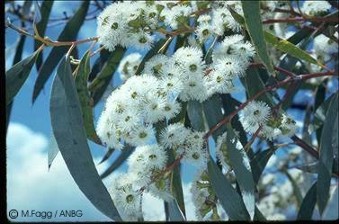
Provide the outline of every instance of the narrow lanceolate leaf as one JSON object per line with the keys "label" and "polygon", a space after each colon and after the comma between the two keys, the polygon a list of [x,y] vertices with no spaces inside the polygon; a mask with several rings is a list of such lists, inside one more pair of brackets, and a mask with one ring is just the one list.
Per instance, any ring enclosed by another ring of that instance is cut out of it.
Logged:
{"label": "narrow lanceolate leaf", "polygon": [[314,114],[315,116],[315,121],[319,123],[324,123],[326,118],[326,114],[328,110],[330,103],[333,99],[334,98],[335,98],[337,94],[333,94],[329,97],[319,105]]}
{"label": "narrow lanceolate leaf", "polygon": [[87,88],[87,83],[88,77],[90,73],[90,53],[88,50],[83,57],[80,63],[76,74],[75,81],[78,94],[80,101],[84,123],[84,125],[88,139],[89,139],[98,144],[102,144],[99,138],[96,133],[94,124],[93,120],[92,107],[88,89]]}
{"label": "narrow lanceolate leaf", "polygon": [[114,52],[110,54],[108,59],[103,66],[102,69],[98,75],[93,80],[88,88],[91,93],[91,97],[93,98],[93,106],[94,106],[99,102],[105,91],[111,81],[114,74],[126,50],[126,49],[121,47],[117,47]]}
{"label": "narrow lanceolate leaf", "polygon": [[264,32],[264,36],[266,41],[274,47],[283,52],[300,59],[310,63],[322,66],[322,64],[315,59],[306,52],[288,41],[280,38],[268,32]]}
{"label": "narrow lanceolate leaf", "polygon": [[184,221],[186,220],[182,212],[179,207],[178,203],[177,203],[176,199],[174,199],[168,202],[168,211],[169,221],[173,221],[171,222],[178,221]]}
{"label": "narrow lanceolate leaf", "polygon": [[227,135],[226,139],[227,149],[229,156],[231,164],[235,173],[237,182],[239,185],[243,200],[252,221],[254,216],[255,210],[255,199],[254,192],[255,186],[254,182],[251,168],[249,160],[245,151],[242,147],[236,146],[238,140],[230,124],[227,127]]}
{"label": "narrow lanceolate leaf", "polygon": [[254,221],[266,221],[266,219],[264,215],[262,213],[258,208],[256,205],[255,210]]}
{"label": "narrow lanceolate leaf", "polygon": [[[109,58],[109,56],[114,52],[109,52],[108,50],[104,49],[103,49],[99,52],[99,56],[95,61],[92,67],[89,77],[89,81],[92,82],[94,79],[101,71],[106,62]],[[102,47],[102,45],[99,46]]]}
{"label": "narrow lanceolate leaf", "polygon": [[250,164],[252,169],[253,177],[255,184],[257,184],[263,171],[264,170],[266,165],[270,158],[273,154],[277,148],[277,147],[274,148],[265,150],[258,153],[257,153],[251,161]]}
{"label": "narrow lanceolate leaf", "polygon": [[49,170],[55,158],[59,152],[58,144],[57,143],[55,138],[53,134],[51,134],[51,137],[49,141],[48,150],[48,168]]}
{"label": "narrow lanceolate leaf", "polygon": [[268,55],[266,44],[266,43],[264,39],[263,28],[260,13],[260,2],[258,1],[241,1],[246,25],[248,31],[252,41],[256,49],[256,51],[263,62],[270,73],[274,73],[274,69],[271,61]]}
{"label": "narrow lanceolate leaf", "polygon": [[304,27],[306,28],[303,28],[299,30],[290,37],[287,40],[291,43],[296,45],[297,44],[302,40],[310,36],[312,32],[312,30],[308,28]]}
{"label": "narrow lanceolate leaf", "polygon": [[109,175],[115,170],[121,166],[133,152],[135,149],[135,148],[128,145],[122,150],[121,154],[118,157],[112,164],[112,165],[105,170],[100,176],[101,178],[105,178]]}
{"label": "narrow lanceolate leaf", "polygon": [[80,104],[77,94],[74,80],[72,76],[70,64],[68,58],[64,57],[61,61],[58,67],[57,73],[53,81],[50,102],[50,112],[52,129],[61,154],[72,176],[79,188],[97,209],[110,218],[117,221],[121,221],[120,216],[106,188],[101,180],[94,164],[90,149],[87,143],[86,133],[85,133]]}
{"label": "narrow lanceolate leaf", "polygon": [[104,162],[111,157],[112,153],[113,154],[115,150],[114,148],[108,148],[107,152],[105,154],[102,159],[99,163],[100,164]]}
{"label": "narrow lanceolate leaf", "polygon": [[[21,61],[22,57],[22,55],[26,38],[26,36],[22,34],[17,45],[16,50],[13,61],[13,65]],[[6,107],[6,133],[7,131],[7,130],[11,113],[13,104],[14,101],[12,99],[11,103],[7,104]]]}
{"label": "narrow lanceolate leaf", "polygon": [[327,206],[324,211],[322,218],[322,220],[330,220],[335,221],[333,220],[338,220],[339,216],[338,212],[339,210],[339,201],[338,186],[336,186],[335,189],[331,195],[330,199]]}
{"label": "narrow lanceolate leaf", "polygon": [[[246,87],[247,93],[249,98],[252,97],[260,91],[264,89],[266,87],[265,86],[259,73],[258,69],[249,67],[246,71],[246,75],[244,78],[247,88]],[[266,93],[257,98],[257,99],[266,103],[271,107],[274,106],[274,102],[272,98],[269,94],[270,93]]]}
{"label": "narrow lanceolate leaf", "polygon": [[41,16],[41,12],[40,7],[38,1],[34,1],[34,16],[33,23],[35,24],[41,21],[42,17]]}
{"label": "narrow lanceolate leaf", "polygon": [[212,186],[222,206],[226,212],[231,221],[232,220],[250,221],[250,217],[243,202],[241,196],[237,192],[232,186],[230,182],[228,181],[211,157],[208,163],[208,171],[210,178]]}
{"label": "narrow lanceolate leaf", "polygon": [[191,125],[193,129],[199,131],[203,131],[205,130],[204,126],[203,107],[201,103],[195,100],[192,100],[188,102],[187,107],[187,113],[190,120]]}
{"label": "narrow lanceolate leaf", "polygon": [[[41,14],[40,17],[40,21],[37,20],[33,21],[37,24],[33,24],[36,26],[36,30],[38,31],[39,36],[44,37],[51,10],[54,2],[53,0],[47,0],[43,1],[39,10]],[[43,62],[42,54],[40,55],[39,55],[36,62],[36,66],[37,70],[39,70]],[[34,42],[34,49],[38,49],[41,45],[42,44],[40,41],[36,40]],[[36,0],[34,3],[35,7],[39,7],[36,5],[38,4]]]}
{"label": "narrow lanceolate leaf", "polygon": [[326,119],[322,130],[320,146],[319,161],[318,179],[317,186],[317,201],[319,208],[320,214],[322,214],[326,206],[329,196],[330,185],[331,179],[333,160],[334,150],[333,146],[332,141],[334,135],[338,135],[338,133],[334,133],[334,126],[333,122],[337,119],[338,115],[338,98],[339,94],[337,93],[335,97],[330,102],[329,108],[326,114]]}
{"label": "narrow lanceolate leaf", "polygon": [[24,49],[25,41],[27,36],[23,35],[21,35],[17,46],[16,49],[16,50],[13,61],[13,65],[14,65],[20,61],[21,61],[22,57],[22,54]]}
{"label": "narrow lanceolate leaf", "polygon": [[[224,112],[224,116],[227,116],[233,112],[241,103],[237,100],[233,98],[230,94],[221,94],[221,96]],[[238,114],[236,115],[235,115],[231,122],[232,127],[239,133],[239,139],[243,146],[247,144],[247,134],[244,130],[244,129],[239,120],[239,118]],[[251,149],[249,152],[249,156],[252,151]]]}
{"label": "narrow lanceolate leaf", "polygon": [[17,63],[11,68],[6,72],[6,105],[9,105],[12,101],[13,99],[19,91],[28,77],[32,68],[36,58],[40,51],[41,50],[36,50],[32,55]]}
{"label": "narrow lanceolate leaf", "polygon": [[[301,29],[292,36],[286,40],[295,45],[296,45],[300,42],[301,42],[299,46],[301,50],[302,49],[305,49],[309,43],[313,38],[310,38],[310,33],[307,32],[311,32],[309,29],[305,30]],[[293,68],[295,68],[296,63],[300,60],[288,54],[286,54],[283,59],[279,62],[279,67],[288,70],[293,70]],[[290,95],[292,99],[288,100],[285,100],[285,101],[282,106],[283,109],[286,110],[292,102],[293,97],[296,93],[298,89],[299,88],[295,88]],[[282,80],[284,79],[286,75],[280,72],[279,71],[277,78],[278,80]]]}
{"label": "narrow lanceolate leaf", "polygon": [[318,142],[322,141],[321,140],[321,136],[322,132],[323,124],[325,121],[326,117],[326,113],[328,110],[330,103],[331,102],[334,97],[335,99],[336,94],[333,94],[329,97],[318,106],[318,108],[316,108],[314,115],[314,120],[313,124],[315,129],[316,129],[316,134]]}
{"label": "narrow lanceolate leaf", "polygon": [[[274,47],[283,52],[295,57],[306,61],[314,64],[322,66],[322,64],[312,57],[306,52],[296,46],[287,40],[282,39],[266,31],[263,31],[263,37],[261,38],[261,42],[264,38],[266,42],[270,44]],[[247,17],[254,18],[255,16],[251,16],[251,12],[254,8],[255,10],[253,11],[256,11],[257,7],[253,8],[252,10],[251,5],[252,4],[254,5],[259,4],[259,1],[242,1],[245,18]],[[229,8],[231,14],[235,20],[239,23],[244,26],[245,24],[245,19],[231,8]],[[260,21],[260,25],[258,28],[251,26],[253,30],[254,29],[258,29],[262,28],[261,22]],[[244,4],[249,8],[245,8],[249,13],[245,12]],[[248,24],[246,24],[247,27],[250,34],[251,35]],[[255,40],[252,40],[254,44],[258,47],[254,41]],[[250,21],[250,23],[255,23],[254,21]],[[258,54],[261,55],[260,54],[257,49]],[[253,38],[252,35],[251,38]],[[257,14],[256,17],[258,16]],[[265,49],[266,51],[266,46]]]}
{"label": "narrow lanceolate leaf", "polygon": [[311,220],[315,206],[316,202],[317,188],[317,183],[316,181],[308,191],[305,196],[302,202],[298,213],[297,220]]}
{"label": "narrow lanceolate leaf", "polygon": [[[70,46],[60,46],[56,47],[53,47],[49,55],[46,60],[41,67],[39,71],[38,77],[36,81],[34,86],[32,102],[34,103],[44,86],[46,82],[55,68],[56,68],[57,64],[60,60],[65,54],[68,50]],[[73,41],[75,40],[80,29],[83,23],[89,7],[90,1],[84,1],[78,10],[68,22],[65,26],[63,30],[58,38],[58,41]]]}
{"label": "narrow lanceolate leaf", "polygon": [[21,9],[21,13],[24,14],[22,15],[28,17],[30,12],[31,7],[33,2],[29,0],[26,0],[23,5]]}
{"label": "narrow lanceolate leaf", "polygon": [[[210,129],[214,126],[218,124],[224,117],[222,113],[222,103],[220,97],[217,95],[213,95],[213,96],[209,98],[205,101],[203,103],[204,112],[207,123]],[[221,127],[213,133],[213,137],[216,142],[218,136],[223,134],[227,127],[223,126]]]}
{"label": "narrow lanceolate leaf", "polygon": [[[182,184],[180,172],[181,168],[181,166],[180,164],[174,168],[171,174],[170,181],[170,191],[176,200],[176,201],[178,204],[179,208],[183,214],[184,218],[186,213],[185,208],[184,198]],[[175,158],[173,150],[169,150],[168,148],[167,152],[168,156],[168,164],[172,164],[175,160]]]}

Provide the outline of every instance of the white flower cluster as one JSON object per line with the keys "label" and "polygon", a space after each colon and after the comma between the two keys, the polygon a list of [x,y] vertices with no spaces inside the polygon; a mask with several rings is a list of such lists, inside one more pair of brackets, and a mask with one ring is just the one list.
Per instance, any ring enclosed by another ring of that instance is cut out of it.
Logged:
{"label": "white flower cluster", "polygon": [[97,132],[102,141],[109,147],[120,149],[123,147],[123,143],[127,143],[133,146],[147,145],[155,141],[154,136],[155,131],[153,125],[155,123],[166,118],[169,119],[176,115],[180,109],[180,105],[177,101],[171,100],[171,96],[173,93],[171,88],[164,88],[162,82],[153,76],[145,75],[140,76],[134,76],[129,79],[109,96],[107,100],[105,109],[99,119],[97,127]]}
{"label": "white flower cluster", "polygon": [[[112,4],[103,10],[103,11],[98,17],[98,24],[97,33],[99,37],[99,43],[103,45],[107,50],[113,51],[116,46],[130,47],[131,46],[142,49],[149,49],[152,45],[155,39],[155,33],[162,29],[169,27],[174,30],[190,26],[192,17],[196,17],[198,23],[196,27],[195,33],[201,44],[210,37],[215,36],[222,36],[226,30],[232,30],[239,33],[241,27],[234,19],[228,9],[229,6],[238,13],[243,15],[243,13],[240,1],[212,2],[204,2],[158,1],[136,1],[134,2],[119,2]],[[210,6],[210,14],[195,15],[195,13],[201,9],[205,9]]]}
{"label": "white flower cluster", "polygon": [[175,150],[176,154],[182,156],[182,161],[195,165],[201,170],[206,168],[207,160],[207,152],[204,144],[202,132],[195,132],[186,128],[181,124],[175,123],[168,126],[161,134],[161,140],[159,144],[155,143],[136,147],[134,151],[127,161],[128,169],[126,173],[115,178],[109,189],[110,194],[115,202],[118,209],[124,220],[135,221],[142,215],[140,207],[142,200],[142,193],[147,192],[166,201],[170,201],[173,197],[170,192],[168,176],[163,173],[165,169],[167,161],[167,154],[166,150]]}
{"label": "white flower cluster", "polygon": [[137,70],[141,61],[142,61],[142,55],[138,53],[131,53],[122,59],[119,65],[118,70],[120,77],[122,81],[125,81],[136,73]]}
{"label": "white flower cluster", "polygon": [[283,113],[278,117],[271,116],[271,111],[269,106],[265,103],[261,101],[252,101],[241,111],[240,116],[240,121],[244,128],[244,130],[252,134],[256,132],[261,125],[262,129],[259,133],[259,136],[272,140],[280,136],[285,136],[289,137],[295,134],[296,130],[296,122],[291,118],[287,115]]}
{"label": "white flower cluster", "polygon": [[[178,96],[181,101],[197,100],[203,102],[215,93],[229,93],[234,92],[236,88],[233,83],[236,78],[244,75],[249,63],[250,58],[254,56],[255,52],[253,46],[248,42],[243,40],[244,36],[236,34],[227,37],[220,43],[216,45],[212,55],[212,63],[208,67],[203,59],[202,50],[196,47],[180,47],[171,57],[161,54],[157,54],[145,63],[145,67],[143,73],[150,77],[152,76],[156,78],[162,83],[160,89],[171,93],[171,98],[175,100]],[[126,57],[121,63],[119,67],[122,72],[122,77],[124,80],[134,74],[137,67],[137,62],[140,61],[139,55],[133,54]]]}
{"label": "white flower cluster", "polygon": [[200,171],[195,177],[192,182],[190,190],[192,197],[192,201],[194,205],[195,209],[195,214],[198,220],[211,221],[216,221],[211,217],[219,216],[219,220],[223,220],[222,216],[223,217],[227,216],[224,210],[220,205],[219,201],[216,200],[216,196],[212,188],[208,175],[206,171]]}
{"label": "white flower cluster", "polygon": [[135,2],[116,2],[106,7],[98,17],[97,33],[99,36],[99,43],[104,45],[106,49],[113,51],[116,46],[120,45],[124,47],[133,46],[142,49],[149,49],[154,41],[154,35],[150,32],[150,28],[155,28],[155,24],[157,21],[158,12],[155,5],[150,5],[145,2],[133,1]]}
{"label": "white flower cluster", "polygon": [[119,179],[119,185],[114,184],[110,191],[112,196],[117,201],[122,203],[118,205],[119,211],[126,216],[126,219],[133,220],[138,218],[127,212],[132,208],[137,208],[140,202],[140,189],[166,200],[171,199],[167,182],[162,175],[155,180],[152,179],[164,170],[167,162],[167,154],[166,150],[174,150],[177,156],[182,156],[182,161],[191,163],[202,169],[207,165],[207,150],[205,146],[203,137],[204,133],[190,130],[179,123],[170,124],[160,133],[159,144],[156,138],[155,124],[160,121],[167,121],[175,116],[180,110],[180,104],[175,99],[178,94],[177,85],[174,81],[175,77],[164,79],[154,76],[144,74],[140,76],[132,76],[122,85],[111,94],[108,98],[103,112],[99,119],[97,127],[97,134],[106,145],[111,148],[122,149],[126,143],[136,147],[135,150],[128,160],[128,171],[124,177]]}
{"label": "white flower cluster", "polygon": [[330,4],[326,1],[304,1],[303,6],[302,4],[301,10],[302,12],[312,16],[320,14],[320,13],[329,11],[331,8],[331,4]]}
{"label": "white flower cluster", "polygon": [[[337,43],[326,36],[322,34],[320,34],[314,38],[314,52],[317,56],[319,59],[319,57],[323,60],[321,61],[326,61],[330,60],[332,55],[337,55],[338,51],[338,43]],[[334,35],[337,39],[338,37],[338,32],[337,31]]]}
{"label": "white flower cluster", "polygon": [[197,37],[200,43],[204,43],[209,37],[218,36],[222,36],[227,29],[231,29],[235,32],[240,32],[241,28],[240,24],[235,21],[227,7],[230,7],[239,14],[243,15],[242,7],[240,1],[226,1],[224,2],[217,2],[211,5],[212,9],[210,15],[206,14],[201,15],[197,20],[198,24],[195,31]]}

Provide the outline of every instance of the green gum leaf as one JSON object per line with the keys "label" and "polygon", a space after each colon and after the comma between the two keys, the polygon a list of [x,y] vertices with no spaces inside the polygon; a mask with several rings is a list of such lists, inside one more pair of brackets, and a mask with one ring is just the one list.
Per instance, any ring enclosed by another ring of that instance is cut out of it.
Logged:
{"label": "green gum leaf", "polygon": [[310,220],[312,219],[312,215],[316,204],[317,186],[317,182],[316,181],[308,191],[305,196],[300,206],[297,217],[297,220]]}
{"label": "green gum leaf", "polygon": [[[222,113],[222,103],[220,97],[217,95],[213,95],[213,96],[209,98],[205,101],[203,103],[204,112],[209,128],[211,128],[223,119],[224,117]],[[217,137],[225,132],[226,128],[225,126],[221,126],[218,130],[214,132],[212,136],[213,136],[214,140],[217,141]]]}
{"label": "green gum leaf", "polygon": [[337,93],[331,101],[328,109],[326,113],[326,119],[322,130],[320,146],[318,175],[317,190],[318,188],[317,195],[317,201],[319,208],[320,214],[322,214],[327,204],[329,196],[331,178],[333,161],[334,154],[334,150],[338,150],[333,148],[332,140],[332,136],[339,135],[333,131],[334,127],[333,122],[338,120],[338,98],[339,94]]}
{"label": "green gum leaf", "polygon": [[[181,168],[180,163],[178,166],[174,168],[171,174],[170,183],[170,190],[176,201],[184,217],[185,215],[185,208],[184,197],[183,193],[182,182],[180,172]],[[175,156],[173,150],[169,150],[167,151],[168,157],[168,164],[172,164],[175,160]]]}
{"label": "green gum leaf", "polygon": [[227,132],[226,141],[227,149],[230,161],[231,164],[236,175],[237,182],[238,182],[244,203],[249,213],[252,221],[253,220],[255,209],[255,200],[254,193],[255,185],[249,160],[245,151],[244,148],[239,149],[235,147],[238,140],[230,124],[227,124]]}
{"label": "green gum leaf", "polygon": [[[252,97],[262,90],[265,89],[265,86],[263,82],[258,69],[254,68],[248,68],[246,71],[246,76],[242,79],[245,81],[247,88],[246,88],[248,96],[248,98]],[[271,96],[267,93],[266,93],[257,98],[257,99],[266,103],[271,107],[274,106],[274,102]]]}
{"label": "green gum leaf", "polygon": [[[53,71],[56,67],[59,60],[65,55],[69,48],[69,46],[63,46],[59,47],[53,47],[49,55],[45,61],[40,68],[38,76],[34,86],[32,101],[34,103],[37,98],[42,90],[45,84]],[[90,1],[84,1],[78,10],[68,22],[59,36],[57,41],[74,41],[83,23],[89,7]]]}
{"label": "green gum leaf", "polygon": [[260,10],[260,2],[258,1],[241,1],[244,14],[245,23],[253,43],[256,49],[256,51],[263,62],[270,73],[274,73],[274,69],[271,61],[268,54],[266,44],[264,38],[264,33],[261,19]]}
{"label": "green gum leaf", "polygon": [[111,157],[111,156],[115,151],[115,149],[113,148],[108,148],[107,152],[105,154],[102,159],[99,163],[100,164],[104,162]]}
{"label": "green gum leaf", "polygon": [[101,180],[99,175],[93,162],[93,159],[88,145],[82,117],[81,108],[70,66],[69,59],[65,57],[63,57],[58,67],[56,76],[53,81],[50,102],[50,114],[53,133],[62,156],[67,166],[70,173],[78,187],[96,208],[112,220],[121,221],[120,216],[105,186]]}
{"label": "green gum leaf", "polygon": [[122,149],[121,153],[115,161],[103,172],[100,176],[102,179],[107,177],[108,176],[114,171],[122,165],[134,151],[135,149],[135,148],[128,145],[123,149]]}
{"label": "green gum leaf", "polygon": [[52,132],[51,135],[48,146],[48,168],[49,170],[55,158],[59,152],[59,149],[55,138]]}
{"label": "green gum leaf", "polygon": [[28,77],[32,68],[36,58],[40,51],[38,50],[37,50],[30,56],[17,63],[7,71],[6,72],[6,105],[9,105],[12,101],[23,85]]}
{"label": "green gum leaf", "polygon": [[214,190],[222,206],[226,212],[231,221],[236,221],[234,220],[241,221],[249,221],[250,217],[243,202],[241,197],[222,173],[217,165],[210,156],[208,164],[208,171],[210,178],[211,183]]}
{"label": "green gum leaf", "polygon": [[108,86],[111,81],[114,74],[123,56],[126,51],[126,49],[121,47],[117,47],[114,52],[112,52],[109,56],[107,60],[104,64],[101,70],[90,84],[88,88],[91,93],[91,97],[93,98],[93,104],[94,106],[99,102]]}
{"label": "green gum leaf", "polygon": [[190,120],[190,122],[194,130],[200,131],[204,131],[205,130],[204,125],[204,121],[203,108],[202,104],[195,100],[189,100],[187,106],[187,113]]}
{"label": "green gum leaf", "polygon": [[[50,14],[54,1],[52,0],[46,0],[42,2],[40,9],[41,16],[41,20],[35,24],[36,28],[37,29],[40,36],[43,37],[44,37],[46,29]],[[42,52],[41,55],[39,55],[36,61],[36,66],[37,70],[39,70],[43,62]],[[40,47],[42,43],[40,41],[36,40],[34,40],[34,48],[35,50],[39,48]]]}
{"label": "green gum leaf", "polygon": [[254,155],[254,156],[250,163],[252,168],[253,177],[255,184],[257,184],[263,171],[264,170],[266,165],[270,158],[278,147],[273,147],[275,148],[264,150]]}
{"label": "green gum leaf", "polygon": [[169,221],[173,222],[174,221],[184,221],[186,220],[182,212],[179,207],[178,203],[177,203],[176,199],[174,199],[168,202],[168,213]]}
{"label": "green gum leaf", "polygon": [[90,72],[90,53],[91,52],[87,51],[81,60],[77,71],[75,77],[75,82],[78,94],[80,101],[85,128],[87,136],[89,139],[98,144],[102,144],[99,138],[96,133],[94,125],[92,110],[91,102],[89,94],[87,87],[87,82]]}
{"label": "green gum leaf", "polygon": [[275,36],[272,34],[268,32],[264,32],[264,36],[266,41],[274,47],[283,52],[286,53],[290,54],[290,55],[302,60],[304,60],[307,62],[321,66],[323,65],[315,59],[306,52],[293,44],[287,40],[285,40]]}

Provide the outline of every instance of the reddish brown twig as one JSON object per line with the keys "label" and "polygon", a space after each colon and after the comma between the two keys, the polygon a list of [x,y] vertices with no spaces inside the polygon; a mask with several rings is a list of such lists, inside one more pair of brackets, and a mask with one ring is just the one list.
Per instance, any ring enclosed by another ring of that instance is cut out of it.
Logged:
{"label": "reddish brown twig", "polygon": [[295,18],[291,18],[275,19],[268,19],[262,22],[263,24],[280,23],[284,23],[301,22],[309,21],[314,22],[338,22],[338,18],[328,17],[330,18],[316,17],[307,17],[309,18],[301,17],[293,17]]}
{"label": "reddish brown twig", "polygon": [[328,71],[326,72],[318,73],[306,74],[302,74],[298,76],[292,77],[287,77],[286,79],[269,86],[262,90],[258,92],[253,96],[239,106],[237,109],[227,116],[220,121],[207,132],[204,137],[206,140],[210,136],[223,125],[227,123],[240,111],[245,107],[252,101],[256,99],[265,93],[276,89],[286,84],[288,84],[297,80],[303,81],[311,78],[329,76],[333,76],[335,75],[333,71]]}
{"label": "reddish brown twig", "polygon": [[314,149],[301,139],[299,138],[295,135],[290,138],[294,141],[294,143],[302,148],[315,158],[318,159],[319,159],[319,155],[318,151],[317,151]]}

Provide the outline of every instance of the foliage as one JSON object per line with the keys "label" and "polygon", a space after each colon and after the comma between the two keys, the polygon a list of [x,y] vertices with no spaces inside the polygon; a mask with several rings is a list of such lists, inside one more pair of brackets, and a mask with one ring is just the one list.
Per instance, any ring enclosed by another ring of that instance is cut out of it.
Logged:
{"label": "foliage", "polygon": [[[83,1],[73,15],[59,19],[65,24],[56,42],[44,36],[52,22],[51,14],[56,8],[52,1],[43,1],[41,5],[26,0],[23,4],[6,1],[5,12],[9,18],[19,18],[20,25],[7,19],[6,32],[12,30],[21,36],[17,46],[13,66],[6,71],[6,101],[8,121],[12,104],[35,64],[38,72],[32,97],[34,103],[50,76],[54,76],[50,100],[51,125],[56,144],[49,152],[49,167],[59,150],[71,174],[79,188],[93,205],[112,220],[143,221],[142,195],[149,194],[164,200],[166,221],[187,221],[181,174],[185,171],[180,164],[195,165],[196,175],[192,180],[191,189],[197,220],[268,220],[291,219],[288,209],[294,208],[295,214],[292,219],[312,219],[319,210],[321,220],[332,216],[328,207],[334,202],[330,192],[337,192],[338,176],[338,32],[338,4],[331,2],[301,1],[171,1],[123,2]],[[101,162],[107,162],[112,155],[120,154],[100,176],[91,157],[88,139],[107,151]],[[92,19],[97,19],[96,36],[76,40],[79,32]],[[21,61],[26,36],[34,40],[33,53]],[[101,100],[105,106],[99,118],[93,116],[93,110]],[[127,172],[118,176],[113,173],[125,162],[128,166]],[[112,78],[119,74],[120,84],[111,90]],[[113,182],[108,186],[103,185],[102,179],[113,174]],[[293,110],[303,115],[304,121],[297,120]],[[312,95],[312,100],[299,100],[307,94]],[[86,51],[83,55],[77,55],[80,46]],[[51,47],[48,57],[46,47]]]}

